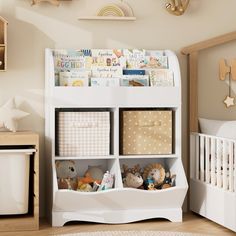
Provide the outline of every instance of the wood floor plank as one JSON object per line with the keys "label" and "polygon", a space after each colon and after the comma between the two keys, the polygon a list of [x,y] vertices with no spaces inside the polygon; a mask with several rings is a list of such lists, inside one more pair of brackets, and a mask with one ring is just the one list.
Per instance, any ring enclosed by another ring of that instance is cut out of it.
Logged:
{"label": "wood floor plank", "polygon": [[223,227],[200,216],[192,213],[184,214],[184,218],[182,223],[173,223],[166,220],[158,219],[142,221],[134,223],[116,225],[108,224],[101,224],[81,222],[76,222],[70,223],[63,227],[54,228],[49,225],[45,220],[42,220],[40,226],[40,230],[36,231],[8,232],[0,233],[0,236],[37,236],[56,235],[61,234],[82,232],[111,231],[124,230],[122,231],[130,230],[139,231],[143,230],[160,231],[166,231],[189,232],[216,235],[235,236],[235,233]]}

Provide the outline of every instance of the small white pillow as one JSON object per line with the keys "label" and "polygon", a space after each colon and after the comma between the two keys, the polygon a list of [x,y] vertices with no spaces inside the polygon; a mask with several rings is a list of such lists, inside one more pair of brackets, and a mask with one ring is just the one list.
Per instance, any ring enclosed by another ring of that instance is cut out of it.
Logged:
{"label": "small white pillow", "polygon": [[236,120],[234,121],[230,121],[214,120],[199,118],[200,129],[202,133],[209,135],[211,135],[221,137],[232,139],[236,139]]}

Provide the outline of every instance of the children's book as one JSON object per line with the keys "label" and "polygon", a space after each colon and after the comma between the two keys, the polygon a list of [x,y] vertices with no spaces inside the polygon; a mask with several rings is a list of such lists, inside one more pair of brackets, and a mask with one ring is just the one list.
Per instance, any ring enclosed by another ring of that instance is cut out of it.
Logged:
{"label": "children's book", "polygon": [[118,49],[92,49],[92,62],[93,66],[120,66],[124,68],[125,68],[126,64],[126,60],[123,54],[123,51]]}
{"label": "children's book", "polygon": [[88,72],[84,71],[74,71],[72,72],[60,72],[59,74],[59,78],[60,86],[77,86],[82,87],[90,85],[88,83],[89,77]]}
{"label": "children's book", "polygon": [[168,57],[166,56],[161,56],[155,55],[157,56],[146,56],[144,62],[141,66],[141,68],[151,68],[156,69],[154,68],[159,69],[167,69],[168,67]]}
{"label": "children's book", "polygon": [[126,59],[126,68],[129,69],[136,69],[141,68],[144,63],[145,59],[145,51],[144,49],[138,50],[140,49],[124,49],[123,52],[124,56]]}
{"label": "children's book", "polygon": [[148,75],[123,75],[122,79],[121,77],[121,81],[120,85],[123,86],[149,86],[149,79]]}
{"label": "children's book", "polygon": [[145,75],[145,70],[138,69],[134,70],[136,69],[124,69],[123,71],[123,75]]}
{"label": "children's book", "polygon": [[174,76],[173,71],[166,69],[159,69],[153,70],[149,70],[150,80],[150,85],[154,87],[170,87],[174,86]]}
{"label": "children's book", "polygon": [[96,66],[92,65],[92,77],[101,77],[105,78],[110,77],[118,77],[118,78],[122,76],[123,69],[122,66]]}
{"label": "children's book", "polygon": [[90,66],[86,64],[89,63],[88,57],[86,56],[85,55],[83,50],[54,50],[53,53],[54,62],[55,76],[55,85],[58,86],[59,84],[59,73],[62,72],[66,72],[77,71],[83,69],[88,69],[89,67]]}

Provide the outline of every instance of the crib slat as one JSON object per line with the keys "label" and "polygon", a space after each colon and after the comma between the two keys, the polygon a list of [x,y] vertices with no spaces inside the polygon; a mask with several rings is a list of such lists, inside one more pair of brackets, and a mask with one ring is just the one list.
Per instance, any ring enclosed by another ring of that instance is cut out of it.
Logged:
{"label": "crib slat", "polygon": [[195,175],[196,180],[199,180],[199,136],[197,136],[196,139],[196,146],[195,144],[196,150],[195,149],[196,153],[196,161],[195,159],[196,163],[195,169],[196,171],[195,170],[196,177]]}
{"label": "crib slat", "polygon": [[211,138],[211,183],[214,187],[216,182],[215,169],[215,160],[216,156],[215,153],[216,155],[215,143],[216,143],[214,138]]}
{"label": "crib slat", "polygon": [[233,177],[233,142],[230,141],[229,144],[229,191],[232,192],[233,192],[233,188],[234,190],[233,186],[234,182]]}
{"label": "crib slat", "polygon": [[216,158],[217,166],[217,187],[221,188],[222,184],[221,183],[221,157],[222,151],[221,146],[222,148],[221,141],[220,139],[217,139],[217,154]]}
{"label": "crib slat", "polygon": [[226,190],[228,189],[227,172],[228,154],[227,156],[228,150],[229,147],[226,145],[229,144],[225,141],[227,140],[223,140],[223,189]]}
{"label": "crib slat", "polygon": [[203,181],[204,181],[204,150],[205,142],[205,138],[206,137],[202,136],[200,138],[200,180]]}
{"label": "crib slat", "polygon": [[205,155],[205,162],[206,160],[205,164],[206,162],[205,171],[205,175],[206,183],[209,183],[210,182],[209,167],[209,137],[206,137],[205,142],[205,152],[206,150]]}

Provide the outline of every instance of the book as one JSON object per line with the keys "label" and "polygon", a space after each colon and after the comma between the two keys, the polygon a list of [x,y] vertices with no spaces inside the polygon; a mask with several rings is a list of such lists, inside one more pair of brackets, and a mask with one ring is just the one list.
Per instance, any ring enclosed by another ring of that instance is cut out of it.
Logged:
{"label": "book", "polygon": [[145,58],[145,50],[143,49],[124,49],[123,52],[124,56],[126,59],[126,68],[131,69],[135,69],[142,68],[140,67],[144,64]]}
{"label": "book", "polygon": [[118,49],[92,49],[92,62],[93,66],[120,66],[124,68],[126,67],[126,60],[123,54],[123,51]]}
{"label": "book", "polygon": [[88,72],[84,71],[77,71],[72,72],[60,72],[59,74],[59,78],[60,86],[76,86],[81,87],[88,86],[88,82],[89,78]]}
{"label": "book", "polygon": [[97,86],[98,87],[118,87],[120,84],[120,78],[98,78],[92,77],[91,80],[91,86],[93,87]]}
{"label": "book", "polygon": [[157,87],[173,87],[174,85],[174,75],[173,71],[172,71],[168,69],[157,69],[155,70],[149,70],[150,80],[150,86]]}
{"label": "book", "polygon": [[124,69],[123,71],[123,75],[145,75],[145,70],[141,70],[137,69],[136,70],[132,69]]}
{"label": "book", "polygon": [[58,86],[59,86],[59,73],[62,72],[66,72],[77,71],[83,69],[88,69],[90,65],[86,65],[89,63],[88,57],[85,56],[84,51],[80,50],[54,50],[53,53],[55,80],[55,85]]}
{"label": "book", "polygon": [[122,76],[123,69],[122,66],[96,66],[92,65],[92,70],[91,74],[92,72],[92,77],[101,77],[105,78],[110,77],[118,77],[118,78]]}
{"label": "book", "polygon": [[167,69],[168,67],[168,57],[166,56],[161,56],[155,55],[157,56],[146,56],[144,62],[141,66],[141,68],[152,68],[163,69]]}
{"label": "book", "polygon": [[122,86],[149,86],[149,76],[147,75],[123,75],[121,79],[120,84]]}

